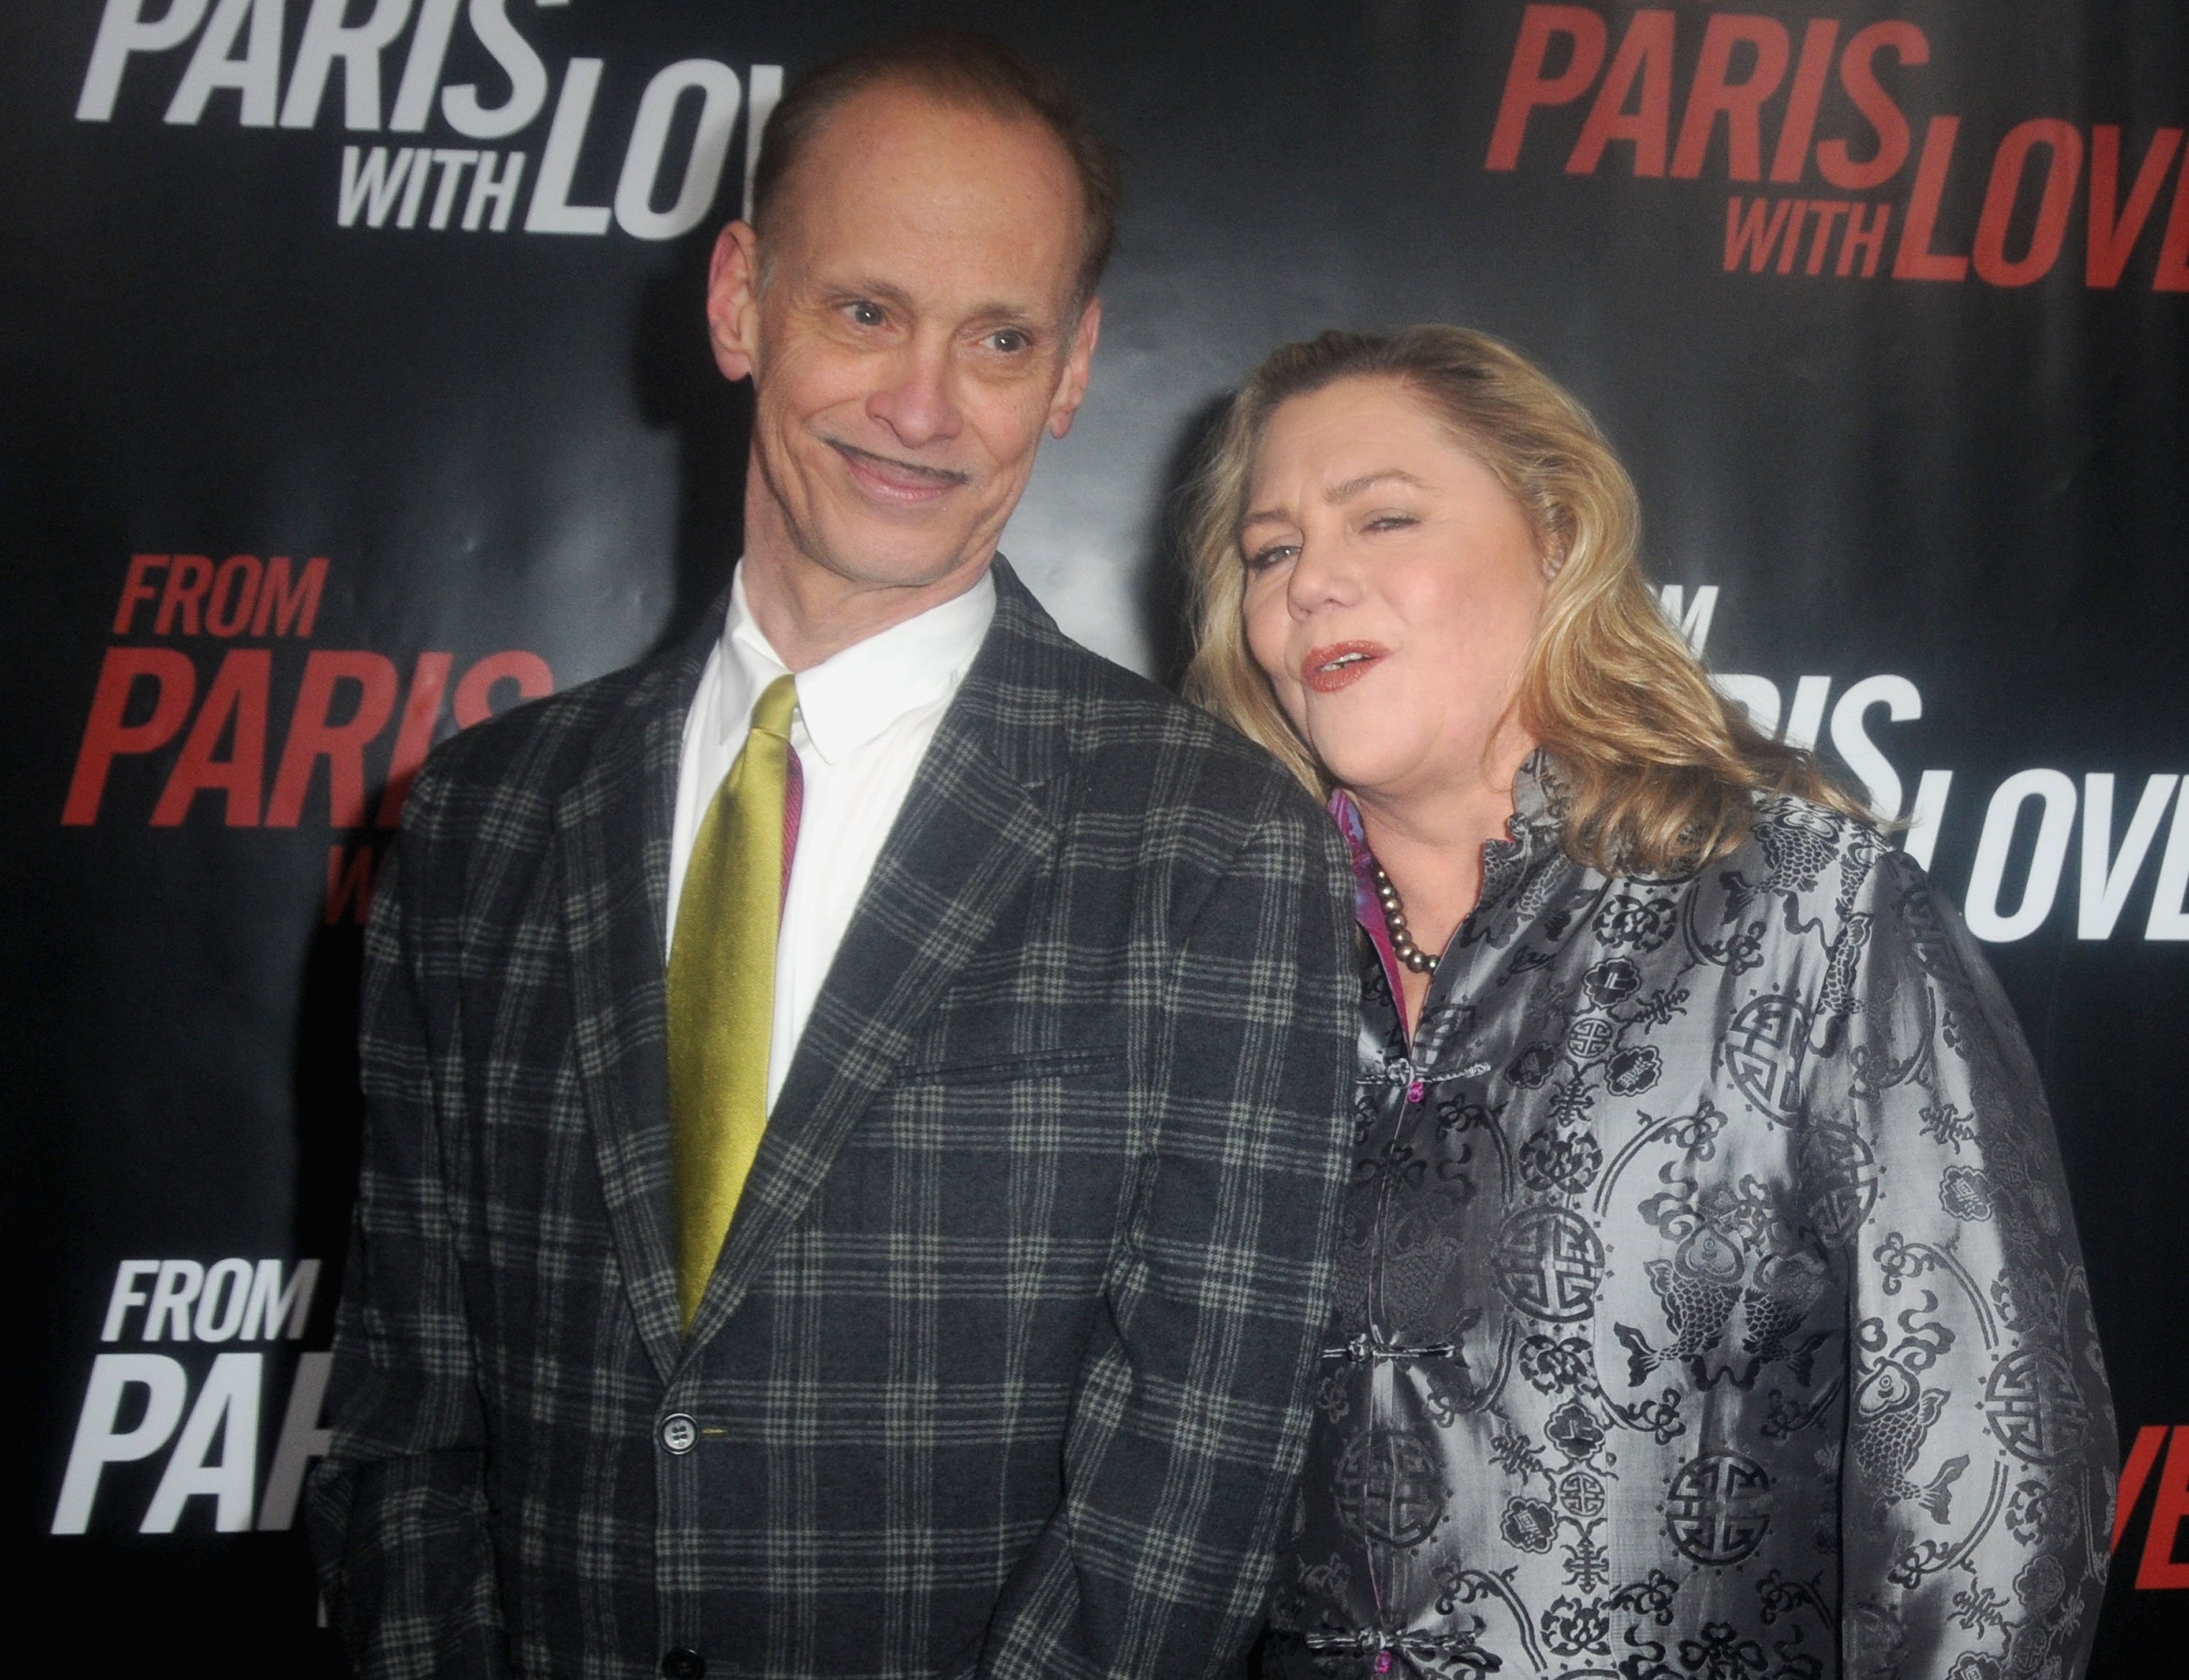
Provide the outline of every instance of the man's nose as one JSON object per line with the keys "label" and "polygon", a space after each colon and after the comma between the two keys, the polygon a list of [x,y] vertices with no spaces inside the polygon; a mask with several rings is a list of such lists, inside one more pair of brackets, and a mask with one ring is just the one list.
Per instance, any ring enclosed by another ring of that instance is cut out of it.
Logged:
{"label": "man's nose", "polygon": [[902,446],[913,450],[956,437],[962,420],[956,398],[954,372],[947,343],[913,341],[891,359],[885,380],[871,392],[866,405],[868,416],[887,428]]}

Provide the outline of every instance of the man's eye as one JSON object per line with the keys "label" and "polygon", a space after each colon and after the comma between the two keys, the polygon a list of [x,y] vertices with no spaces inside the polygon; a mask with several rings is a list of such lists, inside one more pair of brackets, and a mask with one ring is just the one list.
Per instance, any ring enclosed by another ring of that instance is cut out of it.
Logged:
{"label": "man's eye", "polygon": [[847,312],[852,320],[858,325],[868,327],[880,326],[884,323],[885,317],[880,307],[867,301],[857,301],[847,306]]}
{"label": "man's eye", "polygon": [[1002,329],[991,333],[987,338],[992,349],[1005,354],[1017,354],[1028,347],[1031,342],[1030,335],[1022,330],[1015,329]]}

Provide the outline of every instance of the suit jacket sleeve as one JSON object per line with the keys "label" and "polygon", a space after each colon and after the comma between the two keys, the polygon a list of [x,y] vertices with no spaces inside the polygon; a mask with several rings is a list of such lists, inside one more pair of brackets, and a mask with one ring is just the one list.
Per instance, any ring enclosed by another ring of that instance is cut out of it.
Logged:
{"label": "suit jacket sleeve", "polygon": [[1275,1532],[1304,1451],[1309,1387],[1328,1308],[1332,1242],[1345,1164],[1357,1007],[1344,865],[1334,829],[1304,800],[1272,794],[1259,826],[1183,919],[1155,1039],[1158,1109],[1109,1269],[1097,1333],[1083,1364],[1067,1438],[1062,1503],[1005,1587],[977,1666],[992,1680],[1209,1675],[1237,1662],[1264,1610]]}
{"label": "suit jacket sleeve", "polygon": [[1852,1340],[1841,1502],[1841,1637],[1847,1673],[1926,1680],[1990,1672],[2079,1674],[2086,1659],[2104,1584],[2117,1450],[2113,1412],[2063,1171],[2038,1071],[2004,995],[1958,916],[1905,857],[1888,852],[1869,873],[1834,948],[1824,986],[1829,1018],[1807,1113],[1815,1194],[1867,1208],[1845,1254]]}
{"label": "suit jacket sleeve", "polygon": [[327,1604],[363,1676],[489,1677],[502,1672],[502,1641],[483,1474],[483,1421],[440,1149],[445,1097],[435,1045],[452,1043],[455,1026],[428,1006],[437,963],[454,957],[436,947],[430,910],[442,802],[440,781],[429,765],[407,803],[404,833],[390,858],[367,932],[360,1047],[367,1106],[358,1199],[337,1321],[331,1385],[332,1443],[310,1486],[309,1520]]}

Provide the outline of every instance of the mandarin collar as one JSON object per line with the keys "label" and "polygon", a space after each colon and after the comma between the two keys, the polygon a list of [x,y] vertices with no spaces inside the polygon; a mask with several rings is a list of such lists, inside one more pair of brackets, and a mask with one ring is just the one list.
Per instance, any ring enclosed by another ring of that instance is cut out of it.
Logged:
{"label": "mandarin collar", "polygon": [[[1514,810],[1507,821],[1507,837],[1485,843],[1483,888],[1470,922],[1501,903],[1526,875],[1531,864],[1547,851],[1558,848],[1566,803],[1553,763],[1540,747],[1524,759],[1514,781]],[[1327,808],[1346,840],[1355,877],[1355,916],[1381,950],[1391,955],[1389,933],[1372,880],[1375,861],[1367,839],[1363,815],[1353,796],[1341,786],[1332,793]]]}

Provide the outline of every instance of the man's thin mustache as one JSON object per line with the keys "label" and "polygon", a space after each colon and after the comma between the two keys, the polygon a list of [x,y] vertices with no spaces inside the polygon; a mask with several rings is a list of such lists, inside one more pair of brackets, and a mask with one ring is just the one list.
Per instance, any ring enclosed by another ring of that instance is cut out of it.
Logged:
{"label": "man's thin mustache", "polygon": [[970,483],[971,476],[966,472],[931,467],[922,464],[902,461],[832,439],[829,443],[840,453],[878,464],[889,469],[962,485]]}

